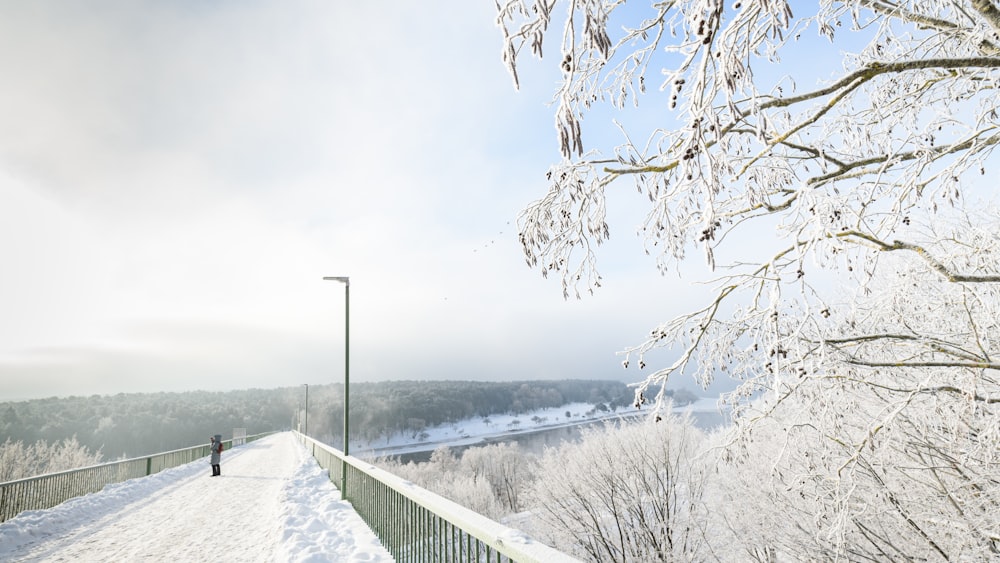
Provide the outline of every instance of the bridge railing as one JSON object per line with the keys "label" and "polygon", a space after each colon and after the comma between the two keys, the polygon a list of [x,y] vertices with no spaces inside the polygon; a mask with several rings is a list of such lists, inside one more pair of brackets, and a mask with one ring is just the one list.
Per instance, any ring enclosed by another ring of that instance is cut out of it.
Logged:
{"label": "bridge railing", "polygon": [[[210,446],[207,444],[124,460],[0,483],[0,523],[10,519],[25,510],[39,510],[53,507],[69,499],[102,490],[106,485],[125,481],[129,479],[151,475],[166,469],[182,465],[210,455]],[[274,433],[270,432],[246,437],[246,443]],[[225,450],[231,449],[233,441],[228,440],[223,442]]]}
{"label": "bridge railing", "polygon": [[327,470],[333,483],[340,487],[342,467],[346,467],[345,497],[398,563],[419,562],[460,562],[477,563],[534,562],[543,563],[574,562],[579,561],[530,538],[522,532],[503,525],[352,456],[344,456],[341,451],[296,432],[296,436],[312,454],[322,468]]}

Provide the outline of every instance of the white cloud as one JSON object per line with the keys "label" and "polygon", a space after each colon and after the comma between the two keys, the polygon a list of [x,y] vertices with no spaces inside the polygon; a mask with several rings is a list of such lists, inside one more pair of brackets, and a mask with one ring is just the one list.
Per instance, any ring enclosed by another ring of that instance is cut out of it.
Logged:
{"label": "white cloud", "polygon": [[[514,93],[499,60],[500,40],[491,5],[456,0],[432,5],[401,2],[191,2],[5,3],[0,8],[0,170],[0,252],[7,274],[0,279],[0,368],[11,396],[132,390],[264,386],[332,379],[341,367],[343,287],[320,279],[327,274],[352,276],[352,373],[361,378],[500,377],[606,377],[604,365],[617,366],[614,351],[637,340],[660,318],[635,302],[659,284],[648,261],[640,271],[619,267],[595,300],[564,303],[557,280],[545,281],[522,264],[513,223],[517,210],[541,193],[543,171],[557,153],[543,94]],[[633,238],[622,228],[620,246],[641,255]],[[645,301],[646,307],[669,307],[670,295]]]}

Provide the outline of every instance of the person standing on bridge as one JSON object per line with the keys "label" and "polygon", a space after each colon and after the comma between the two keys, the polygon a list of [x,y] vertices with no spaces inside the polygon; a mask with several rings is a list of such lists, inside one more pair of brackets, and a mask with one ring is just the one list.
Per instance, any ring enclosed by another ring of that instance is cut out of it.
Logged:
{"label": "person standing on bridge", "polygon": [[213,471],[212,476],[221,476],[221,469],[220,465],[221,461],[221,453],[223,449],[222,438],[221,434],[217,434],[211,438],[211,457],[210,461]]}

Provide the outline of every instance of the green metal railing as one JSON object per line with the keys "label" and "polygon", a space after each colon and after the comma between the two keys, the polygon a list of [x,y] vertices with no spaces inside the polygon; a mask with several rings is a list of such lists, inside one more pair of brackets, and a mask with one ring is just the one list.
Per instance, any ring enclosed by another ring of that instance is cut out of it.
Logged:
{"label": "green metal railing", "polygon": [[[297,437],[313,455],[335,485],[345,483],[344,496],[398,562],[432,562],[439,563],[458,562],[479,563],[534,562],[543,563],[574,562],[578,560],[531,539],[521,532],[507,527],[352,456],[345,456],[339,450],[296,432]],[[347,467],[346,479],[342,480],[342,467]]]}
{"label": "green metal railing", "polygon": [[[24,510],[38,510],[50,508],[72,498],[100,491],[107,485],[154,474],[166,469],[182,465],[210,455],[210,445],[197,446],[130,459],[0,483],[0,523],[9,520]],[[270,432],[246,437],[245,441],[250,442],[274,433]],[[225,450],[232,449],[232,440],[223,441]]]}

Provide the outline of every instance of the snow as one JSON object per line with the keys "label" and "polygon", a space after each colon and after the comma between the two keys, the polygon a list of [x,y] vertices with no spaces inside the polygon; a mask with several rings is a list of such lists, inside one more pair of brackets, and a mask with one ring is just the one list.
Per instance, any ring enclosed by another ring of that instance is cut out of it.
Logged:
{"label": "snow", "polygon": [[[627,419],[631,420],[649,414],[649,409],[638,410],[629,407],[613,412],[596,411],[592,404],[581,402],[543,409],[524,414],[500,414],[463,420],[459,422],[425,428],[422,435],[416,436],[412,433],[398,433],[371,443],[351,442],[351,454],[363,458],[371,458],[431,450],[440,445],[461,446],[483,443],[486,438],[494,438],[608,420]],[[675,407],[671,410],[676,414],[693,413],[720,413],[719,399],[714,397],[700,399],[688,405]]]}
{"label": "snow", "polygon": [[73,499],[49,510],[27,511],[0,525],[0,561],[109,561],[160,560],[197,561],[206,560],[316,562],[385,562],[394,561],[348,502],[340,500],[340,493],[292,434],[286,431],[223,453],[221,477],[212,477],[207,458],[146,477],[107,486],[103,491]]}
{"label": "snow", "polygon": [[[132,561],[141,559],[191,561],[211,560],[305,562],[387,562],[393,559],[348,502],[340,500],[340,494],[327,475],[290,432],[284,432],[223,452],[222,477],[211,477],[207,458],[147,477],[110,485],[100,492],[73,499],[49,510],[27,511],[0,525],[0,561]],[[398,435],[380,445],[395,452],[428,450],[439,444],[456,445],[477,443],[486,438],[622,417],[632,417],[649,413],[628,409],[614,413],[593,412],[592,404],[576,403],[520,415],[494,415],[426,429],[418,444],[412,436]],[[673,410],[678,413],[718,411],[718,399],[710,398]],[[510,542],[524,542],[525,538],[511,536]]]}

